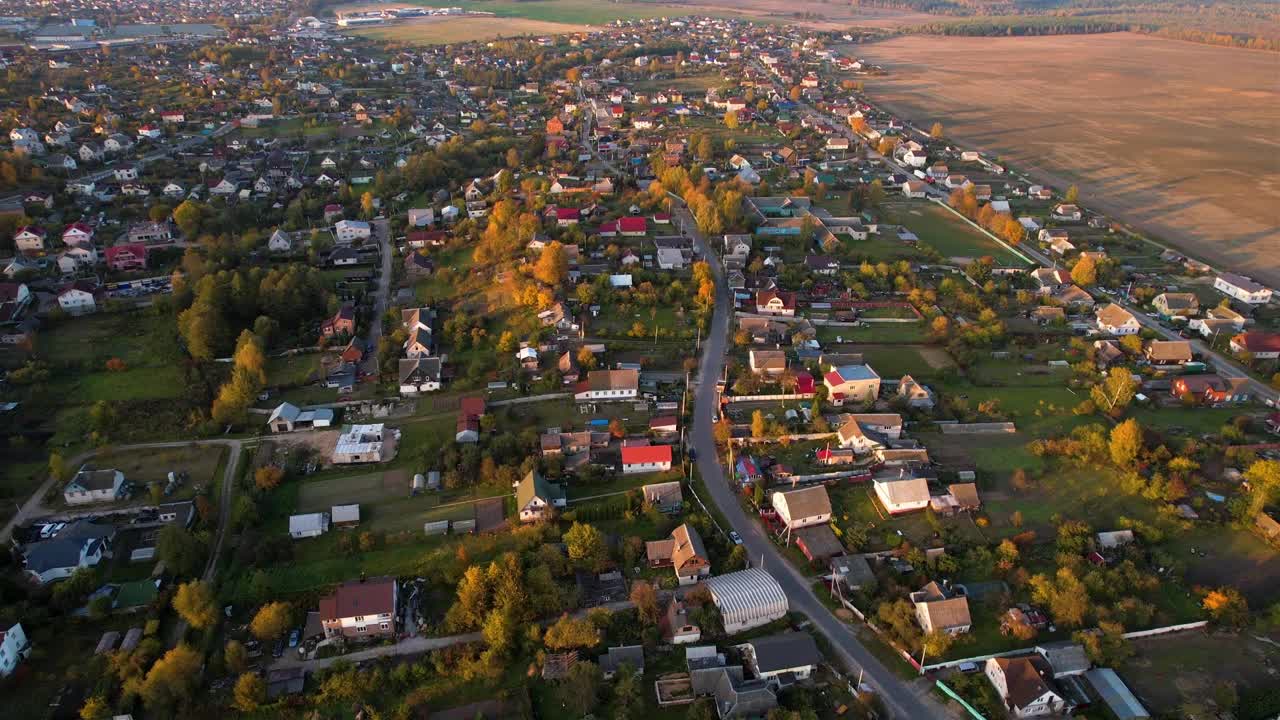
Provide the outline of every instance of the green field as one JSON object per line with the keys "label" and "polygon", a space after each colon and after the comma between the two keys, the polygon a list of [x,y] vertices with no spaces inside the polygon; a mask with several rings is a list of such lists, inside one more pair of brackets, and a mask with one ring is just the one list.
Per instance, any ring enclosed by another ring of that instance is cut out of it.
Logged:
{"label": "green field", "polygon": [[947,210],[932,203],[896,203],[889,209],[892,218],[906,227],[919,237],[921,242],[932,246],[946,257],[965,257],[974,259],[988,255],[993,257],[997,264],[1024,266],[1028,263],[967,223],[963,219]]}
{"label": "green field", "polygon": [[596,0],[541,0],[537,2],[525,2],[517,0],[410,0],[409,4],[431,7],[456,7],[469,12],[486,12],[502,18],[523,18],[555,23],[600,25],[619,20],[631,20],[682,15],[677,7],[642,3],[620,2],[600,2]]}
{"label": "green field", "polygon": [[870,323],[865,327],[818,326],[817,330],[818,338],[823,344],[836,343],[838,338],[841,343],[915,344],[925,342],[928,338],[928,333],[923,323]]}

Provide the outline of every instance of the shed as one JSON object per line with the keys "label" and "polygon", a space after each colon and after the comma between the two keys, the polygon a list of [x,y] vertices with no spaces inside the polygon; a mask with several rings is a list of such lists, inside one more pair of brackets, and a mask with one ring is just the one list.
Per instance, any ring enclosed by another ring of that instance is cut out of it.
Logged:
{"label": "shed", "polygon": [[94,654],[99,655],[115,650],[121,636],[119,632],[114,630],[105,632],[101,637],[95,649]]}
{"label": "shed", "polygon": [[331,521],[335,526],[342,527],[353,527],[358,525],[360,521],[360,508],[359,504],[349,504],[347,505],[336,505],[331,507]]}
{"label": "shed", "polygon": [[750,568],[745,570],[710,578],[705,581],[714,602],[721,613],[726,634],[731,634],[766,624],[785,616],[789,609],[788,600],[779,583],[761,568]]}
{"label": "shed", "polygon": [[820,563],[831,557],[844,553],[844,548],[829,525],[821,525],[819,526],[807,527],[796,531],[796,541],[799,548],[810,562]]}
{"label": "shed", "polygon": [[1139,720],[1152,717],[1132,693],[1120,677],[1111,668],[1099,668],[1085,672],[1085,677],[1093,687],[1111,712],[1120,720]]}
{"label": "shed", "polygon": [[330,514],[321,512],[289,516],[289,531],[292,538],[297,539],[312,537],[317,537],[328,531],[330,522]]}
{"label": "shed", "polygon": [[119,650],[123,652],[129,652],[135,649],[139,644],[143,636],[143,628],[139,627],[133,627],[128,630],[123,639],[120,645]]}

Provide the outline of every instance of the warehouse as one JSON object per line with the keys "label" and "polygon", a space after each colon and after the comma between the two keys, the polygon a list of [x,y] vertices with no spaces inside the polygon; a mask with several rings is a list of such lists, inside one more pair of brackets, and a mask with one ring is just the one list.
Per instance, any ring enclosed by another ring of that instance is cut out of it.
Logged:
{"label": "warehouse", "polygon": [[783,617],[788,611],[787,599],[779,583],[759,567],[745,570],[707,579],[705,583],[710,591],[713,601],[721,613],[725,632],[731,634],[763,625]]}

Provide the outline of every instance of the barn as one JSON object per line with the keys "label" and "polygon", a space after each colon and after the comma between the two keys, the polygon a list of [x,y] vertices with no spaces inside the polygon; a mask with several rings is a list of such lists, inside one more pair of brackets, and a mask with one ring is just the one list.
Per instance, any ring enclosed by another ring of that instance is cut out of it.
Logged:
{"label": "barn", "polygon": [[713,601],[721,613],[726,634],[732,634],[763,625],[786,616],[789,608],[787,599],[780,584],[766,572],[758,568],[749,569],[706,579],[705,583],[710,591]]}

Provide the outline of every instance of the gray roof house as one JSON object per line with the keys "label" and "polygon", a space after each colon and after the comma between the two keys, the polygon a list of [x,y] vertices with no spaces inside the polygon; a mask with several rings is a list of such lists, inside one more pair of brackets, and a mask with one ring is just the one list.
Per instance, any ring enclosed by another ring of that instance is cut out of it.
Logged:
{"label": "gray roof house", "polygon": [[810,677],[821,661],[821,655],[812,636],[802,632],[788,632],[752,640],[738,647],[744,660],[758,679],[777,687],[785,687]]}
{"label": "gray roof house", "polygon": [[125,486],[125,476],[120,470],[106,469],[99,470],[86,466],[80,469],[64,489],[64,498],[68,505],[78,505],[102,502],[109,502],[120,499],[124,496]]}
{"label": "gray roof house", "polygon": [[612,679],[620,667],[625,664],[629,666],[640,675],[644,674],[645,664],[643,646],[639,645],[609,647],[607,654],[598,660],[605,679]]}

